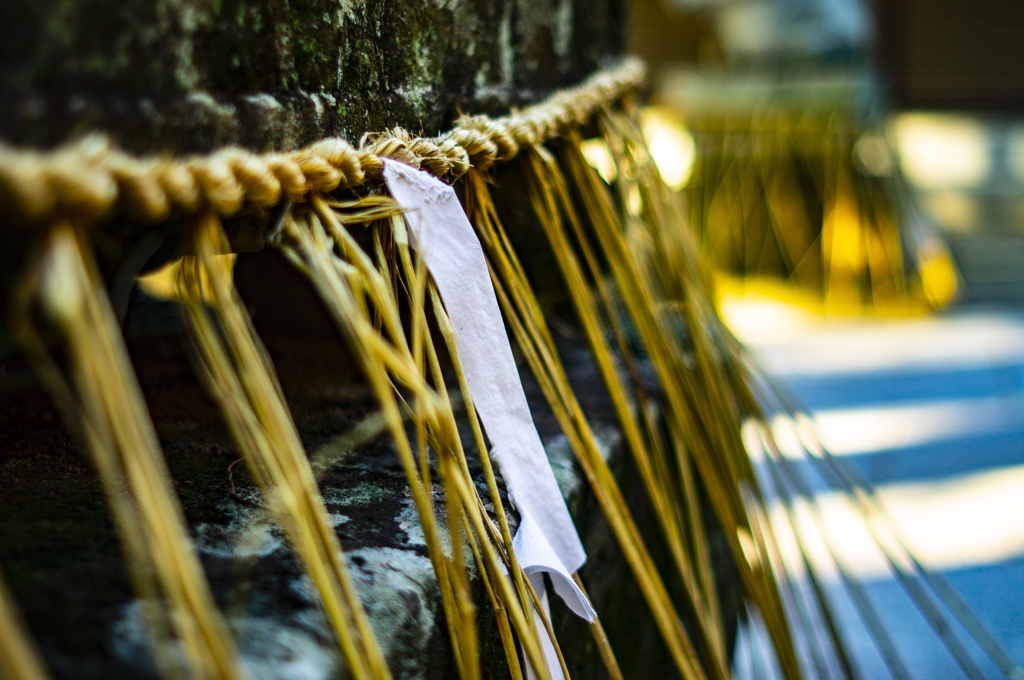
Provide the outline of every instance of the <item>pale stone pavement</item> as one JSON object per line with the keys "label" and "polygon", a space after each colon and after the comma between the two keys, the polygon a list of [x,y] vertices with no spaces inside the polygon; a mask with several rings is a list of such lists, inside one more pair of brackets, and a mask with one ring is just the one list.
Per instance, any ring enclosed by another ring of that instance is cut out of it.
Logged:
{"label": "pale stone pavement", "polygon": [[[727,305],[723,315],[767,370],[789,385],[813,416],[822,442],[875,486],[881,500],[923,564],[942,573],[1019,665],[1024,663],[1024,309],[969,307],[938,316],[897,320],[858,319],[830,323],[776,304]],[[914,680],[940,680],[966,677],[899,585],[863,525],[841,494],[829,489],[806,461],[793,461],[811,485],[847,570],[863,581]],[[860,679],[892,677],[843,590],[822,546],[808,539],[816,566],[839,613],[841,633]],[[735,666],[738,677],[768,678],[774,675],[759,654],[757,636],[741,635]],[[1004,677],[975,644],[967,645],[986,679]],[[779,422],[777,436],[784,451],[786,423]],[[782,545],[786,554],[796,554],[792,545]]]}

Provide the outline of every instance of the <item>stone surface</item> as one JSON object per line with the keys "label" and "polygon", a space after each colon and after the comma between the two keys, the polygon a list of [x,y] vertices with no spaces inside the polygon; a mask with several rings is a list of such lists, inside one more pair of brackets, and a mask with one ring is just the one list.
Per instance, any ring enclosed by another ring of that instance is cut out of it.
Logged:
{"label": "stone surface", "polygon": [[623,40],[625,0],[430,0],[413,4],[380,0],[161,0],[140,4],[103,0],[11,0],[0,5],[0,138],[20,145],[47,146],[84,131],[103,130],[134,151],[203,151],[230,143],[261,150],[293,147],[332,134],[356,142],[363,133],[398,125],[433,135],[449,126],[459,112],[505,113],[511,105],[533,102],[554,89],[576,83],[610,57],[618,54]]}

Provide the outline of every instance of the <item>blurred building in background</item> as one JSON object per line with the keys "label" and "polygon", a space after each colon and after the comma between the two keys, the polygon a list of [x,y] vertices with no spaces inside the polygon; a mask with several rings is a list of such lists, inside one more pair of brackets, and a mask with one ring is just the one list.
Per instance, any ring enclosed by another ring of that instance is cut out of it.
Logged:
{"label": "blurred building in background", "polygon": [[871,3],[860,0],[635,0],[628,48],[646,57],[654,73],[649,135],[663,171],[688,200],[691,219],[720,270],[745,288],[786,283],[790,296],[829,312],[905,312],[943,306],[956,297],[969,301],[1024,300],[1024,120],[1017,117],[1024,100],[1024,52],[1015,46],[1014,29],[1024,18],[1024,4],[997,0],[979,2],[904,0]]}

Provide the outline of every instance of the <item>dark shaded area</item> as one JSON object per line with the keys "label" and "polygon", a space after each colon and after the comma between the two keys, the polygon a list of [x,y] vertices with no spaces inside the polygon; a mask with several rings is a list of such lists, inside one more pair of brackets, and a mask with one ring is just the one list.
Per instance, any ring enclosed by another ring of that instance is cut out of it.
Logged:
{"label": "dark shaded area", "polygon": [[1024,108],[1024,54],[1020,49],[1019,28],[1024,22],[1024,5],[1014,0],[890,0],[874,3],[878,37],[878,56],[894,105],[899,108],[948,109],[1022,112]]}

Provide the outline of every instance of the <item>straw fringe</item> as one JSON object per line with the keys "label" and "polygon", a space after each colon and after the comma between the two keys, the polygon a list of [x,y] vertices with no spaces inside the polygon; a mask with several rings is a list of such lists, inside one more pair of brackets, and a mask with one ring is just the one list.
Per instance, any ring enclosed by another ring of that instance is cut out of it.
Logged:
{"label": "straw fringe", "polygon": [[[474,608],[470,600],[460,537],[465,535],[482,574],[498,619],[499,630],[514,677],[522,677],[511,636],[514,629],[538,678],[549,678],[529,611],[536,597],[515,561],[510,534],[499,500],[494,503],[500,531],[494,530],[473,485],[433,341],[426,336],[426,312],[428,295],[458,376],[492,497],[498,499],[497,487],[455,349],[453,332],[432,284],[428,286],[423,260],[413,257],[401,218],[390,220],[391,251],[398,255],[387,258],[379,224],[375,228],[376,265],[359,247],[343,225],[344,214],[334,213],[324,202],[315,200],[309,213],[289,219],[277,245],[311,279],[343,333],[349,339],[381,405],[413,493],[440,588],[455,658],[462,677],[479,677]],[[430,497],[432,484],[427,456],[427,443],[436,456],[447,505],[452,555],[443,551]],[[407,293],[413,315],[411,333],[402,325],[397,297],[400,278]],[[417,434],[418,459],[401,419],[401,408],[411,411]],[[410,390],[414,398],[410,405],[393,380]],[[379,331],[371,317],[371,307],[380,317]]]}
{"label": "straw fringe", "polygon": [[[180,676],[184,670],[167,643],[175,636],[181,643],[193,678],[239,680],[243,677],[237,661],[233,639],[216,606],[192,544],[147,408],[94,262],[74,229],[65,222],[52,227],[14,302],[13,323],[27,355],[71,423],[80,431],[105,489],[124,547],[131,577],[145,607],[144,613],[158,667],[165,677]],[[35,324],[37,310],[54,325],[65,341],[70,359],[70,382],[48,351]]]}
{"label": "straw fringe", "polygon": [[389,680],[390,672],[360,601],[335,532],[265,348],[259,340],[233,286],[230,266],[223,257],[227,242],[216,217],[208,213],[199,219],[193,234],[195,256],[185,257],[180,268],[179,294],[184,303],[193,341],[200,357],[205,381],[219,404],[248,469],[266,495],[274,515],[285,530],[312,583],[317,588],[351,674],[357,680]]}

